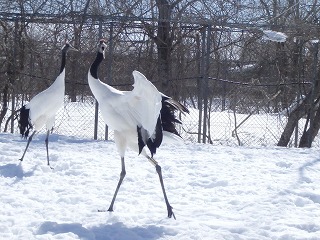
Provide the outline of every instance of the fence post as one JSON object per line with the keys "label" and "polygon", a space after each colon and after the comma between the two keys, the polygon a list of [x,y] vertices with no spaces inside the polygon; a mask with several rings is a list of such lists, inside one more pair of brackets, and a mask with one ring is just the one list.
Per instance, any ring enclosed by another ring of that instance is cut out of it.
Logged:
{"label": "fence post", "polygon": [[198,143],[202,142],[201,141],[202,131],[202,126],[203,100],[203,83],[205,68],[205,51],[206,35],[206,31],[205,26],[202,30],[201,35],[201,53],[200,72],[200,77],[198,81],[199,86],[198,87],[199,91],[198,102],[199,118],[198,125]]}
{"label": "fence post", "polygon": [[[114,22],[111,22],[110,25],[110,30],[109,43],[109,47],[107,63],[107,73],[106,71],[107,77],[107,83],[110,84],[111,84],[112,80],[112,68],[113,50],[113,34]],[[105,140],[108,140],[109,129],[107,125],[105,125]]]}
{"label": "fence post", "polygon": [[315,99],[315,88],[317,80],[317,74],[318,56],[318,47],[319,43],[317,39],[314,43],[313,41],[314,55],[313,76],[312,86],[311,95],[311,100],[310,119],[310,125],[309,130],[310,128],[310,132],[308,135],[308,146],[310,149],[312,145],[313,133],[314,120],[315,108],[314,97]]}
{"label": "fence post", "polygon": [[207,128],[208,108],[208,81],[209,75],[210,55],[210,51],[211,45],[210,47],[211,29],[211,25],[210,25],[208,26],[207,27],[207,33],[206,40],[207,38],[206,47],[205,58],[204,69],[203,88],[203,100],[204,104],[203,123],[203,143],[206,143],[207,133]]}
{"label": "fence post", "polygon": [[[15,20],[14,43],[13,56],[15,60],[13,63],[14,75],[14,79],[13,81],[15,81],[16,75],[16,70],[14,70],[18,67],[16,66],[17,52],[17,48],[18,46],[16,45],[18,40],[18,21],[17,19]],[[14,119],[15,105],[15,84],[12,83],[14,82],[11,82],[12,87],[11,104],[11,111],[12,117],[10,123],[11,126],[10,131],[12,133],[14,133],[14,123],[15,117]]]}
{"label": "fence post", "polygon": [[[94,127],[94,139],[97,140],[98,130],[98,113],[99,105],[97,100],[95,98],[95,110]],[[103,38],[102,37],[102,21],[100,18],[99,23],[99,33],[98,31],[99,39]]]}
{"label": "fence post", "polygon": [[[298,145],[299,129],[299,120],[298,120],[295,127],[294,138],[294,147],[296,147],[297,149]],[[297,104],[300,103],[300,94],[297,94]]]}

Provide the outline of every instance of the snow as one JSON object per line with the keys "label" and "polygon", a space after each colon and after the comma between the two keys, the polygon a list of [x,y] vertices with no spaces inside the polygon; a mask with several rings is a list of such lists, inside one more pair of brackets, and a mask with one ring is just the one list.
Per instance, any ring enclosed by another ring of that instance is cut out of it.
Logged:
{"label": "snow", "polygon": [[215,239],[288,239],[320,239],[320,157],[318,148],[305,149],[270,147],[239,147],[206,145],[188,142],[178,145],[166,143],[157,151],[156,159],[162,167],[165,187],[177,220],[167,218],[167,213],[158,177],[153,166],[144,158],[131,151],[126,153],[126,166],[127,174],[116,200],[114,212],[98,212],[108,208],[118,181],[120,170],[120,160],[113,141],[97,141],[54,134],[50,136],[49,149],[53,170],[47,166],[44,140],[45,134],[36,135],[33,140],[23,162],[19,160],[27,142],[17,134],[0,133],[0,204],[0,239],[71,239],[102,240],[185,239]]}
{"label": "snow", "polygon": [[263,35],[264,33],[263,38],[265,40],[269,40],[275,42],[285,42],[287,38],[287,35],[281,32],[270,30],[263,30]]}
{"label": "snow", "polygon": [[319,43],[319,39],[316,39],[309,41],[314,44],[315,44]]}

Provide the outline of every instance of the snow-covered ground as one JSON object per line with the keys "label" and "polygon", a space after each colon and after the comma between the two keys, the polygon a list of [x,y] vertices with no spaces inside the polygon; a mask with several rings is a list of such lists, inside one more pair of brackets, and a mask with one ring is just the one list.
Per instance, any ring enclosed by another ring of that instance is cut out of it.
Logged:
{"label": "snow-covered ground", "polygon": [[109,207],[120,173],[120,161],[114,142],[88,140],[60,135],[51,135],[49,149],[53,171],[46,164],[46,155],[43,134],[37,135],[32,142],[23,162],[19,161],[26,144],[26,140],[21,139],[19,135],[0,133],[0,239],[82,239],[95,240],[191,239],[212,240],[255,239],[259,240],[270,239],[320,239],[320,159],[319,148],[304,149],[269,147],[232,147],[207,145],[187,142],[179,145],[165,144],[159,149],[155,157],[162,167],[164,180],[169,200],[174,209],[176,220],[168,218],[158,177],[154,168],[148,161],[131,151],[126,154],[126,166],[127,174],[116,200],[114,212],[98,212]]}

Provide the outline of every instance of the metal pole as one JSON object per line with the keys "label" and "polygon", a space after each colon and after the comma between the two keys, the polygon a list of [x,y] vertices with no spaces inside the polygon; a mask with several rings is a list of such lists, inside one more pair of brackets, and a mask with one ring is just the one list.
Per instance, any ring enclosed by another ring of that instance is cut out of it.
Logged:
{"label": "metal pole", "polygon": [[[112,81],[112,68],[113,50],[113,34],[114,22],[111,22],[110,25],[110,32],[109,43],[109,47],[107,63],[107,82],[109,85]],[[108,132],[109,132],[108,126],[106,124],[105,129],[105,140],[108,140],[109,136]]]}
{"label": "metal pole", "polygon": [[114,37],[113,36],[114,26],[114,22],[111,22],[110,25],[110,29],[109,46],[108,56],[107,67],[107,83],[110,84],[112,80],[112,68],[113,52],[113,41]]}
{"label": "metal pole", "polygon": [[197,59],[197,74],[199,75],[197,78],[197,105],[199,113],[198,120],[198,133],[197,131],[198,139],[198,143],[202,142],[201,141],[201,121],[202,115],[201,108],[202,110],[201,86],[201,58],[201,47],[200,38],[198,34],[196,35],[197,53],[196,57]]}
{"label": "metal pole", "polygon": [[[302,69],[301,65],[303,61],[302,62],[302,57],[304,54],[303,47],[304,41],[301,41],[303,40],[299,38],[301,37],[297,37],[297,43],[299,51],[298,64],[297,69],[298,67],[298,78],[298,82],[301,82],[301,76],[302,72],[301,69]],[[299,120],[298,120],[295,127],[294,147],[298,147],[299,129]],[[300,104],[301,96],[301,87],[299,87],[299,91],[297,95],[297,104]]]}
{"label": "metal pole", "polygon": [[211,30],[211,26],[208,26],[207,29],[207,43],[206,47],[207,47],[206,51],[205,66],[205,71],[203,89],[203,97],[204,105],[203,124],[203,143],[206,143],[207,135],[207,127],[208,109],[208,80],[209,74],[210,56],[210,51],[211,45],[210,47]]}
{"label": "metal pole", "polygon": [[198,140],[199,144],[201,142],[202,130],[202,122],[203,104],[203,81],[205,73],[205,55],[206,47],[205,49],[206,43],[206,30],[207,29],[203,28],[201,34],[201,56],[200,73],[200,77],[198,82],[199,84],[199,92],[198,103],[199,115],[198,134]]}
{"label": "metal pole", "polygon": [[310,122],[308,138],[308,146],[309,148],[312,146],[313,134],[314,121],[315,107],[314,99],[315,97],[315,87],[317,79],[317,73],[318,55],[318,47],[319,43],[320,42],[316,41],[314,43],[313,41],[314,53],[314,59],[313,74],[313,78],[311,94],[310,116]]}
{"label": "metal pole", "polygon": [[[222,112],[225,111],[226,107],[226,97],[227,85],[225,81],[223,82],[222,83],[222,101],[221,110]],[[227,63],[228,65],[227,61],[224,61],[223,72],[223,78],[226,79],[227,79]]]}
{"label": "metal pole", "polygon": [[[295,128],[294,137],[295,135],[294,140],[294,147],[296,147],[297,149],[298,145],[299,129],[299,120],[296,124]],[[297,97],[297,105],[300,101],[300,94],[298,94]]]}
{"label": "metal pole", "polygon": [[11,122],[11,133],[14,133],[14,121],[15,117],[13,116],[15,111],[15,103],[16,105],[15,99],[16,101],[15,97],[16,99],[14,88],[12,90],[12,102],[11,111],[12,115]]}
{"label": "metal pole", "polygon": [[98,113],[99,105],[96,99],[95,101],[95,111],[94,126],[94,139],[97,140],[98,130]]}
{"label": "metal pole", "polygon": [[[98,132],[98,127],[99,107],[98,101],[95,98],[95,110],[94,127],[94,139],[97,140]],[[103,38],[102,37],[102,21],[100,18],[99,25],[99,33],[98,31],[99,39]]]}
{"label": "metal pole", "polygon": [[13,133],[14,133],[14,123],[15,101],[15,86],[14,82],[16,77],[16,70],[15,72],[16,67],[17,51],[17,44],[16,46],[18,39],[18,20],[16,20],[15,23],[14,40],[13,58],[14,59],[13,66],[13,78],[11,83],[12,87],[11,104],[11,111],[12,117],[10,123],[11,127],[10,132]]}

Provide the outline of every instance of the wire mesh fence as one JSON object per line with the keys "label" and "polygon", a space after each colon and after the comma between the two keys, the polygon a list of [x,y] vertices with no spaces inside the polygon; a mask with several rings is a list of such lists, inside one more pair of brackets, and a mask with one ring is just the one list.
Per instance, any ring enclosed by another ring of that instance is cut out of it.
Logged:
{"label": "wire mesh fence", "polygon": [[[185,141],[198,142],[203,142],[204,137],[209,144],[222,145],[263,146],[275,146],[279,140],[287,121],[287,110],[277,111],[278,107],[271,102],[269,96],[265,95],[253,96],[252,93],[260,91],[265,93],[270,86],[239,86],[239,84],[230,82],[226,88],[226,93],[221,92],[221,97],[208,95],[208,113],[206,121],[204,120],[203,115],[204,108],[200,109],[196,108],[198,99],[187,99],[183,102],[189,109],[191,113],[183,115],[181,113],[179,116],[183,123],[178,129],[179,133]],[[91,96],[84,96],[78,97],[76,102],[71,101],[69,96],[65,96],[64,106],[57,112],[53,133],[87,139],[113,140],[113,133],[112,129],[108,129],[103,120],[99,109],[96,104],[95,99]],[[1,130],[5,130],[9,131],[11,122],[9,121],[12,112],[8,111],[7,115]],[[298,136],[301,135],[305,122],[302,119],[296,129]],[[21,97],[17,96],[14,102],[17,106],[12,109],[18,110],[22,106]],[[14,120],[12,129],[14,133],[18,134],[19,132],[17,120]],[[208,125],[205,135],[202,130],[204,122]],[[289,146],[295,146],[295,139],[293,136]],[[319,138],[315,138],[314,146],[319,146]],[[225,83],[218,81],[214,86]],[[45,133],[44,127],[39,133]],[[13,108],[9,105],[9,109]]]}

